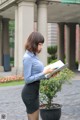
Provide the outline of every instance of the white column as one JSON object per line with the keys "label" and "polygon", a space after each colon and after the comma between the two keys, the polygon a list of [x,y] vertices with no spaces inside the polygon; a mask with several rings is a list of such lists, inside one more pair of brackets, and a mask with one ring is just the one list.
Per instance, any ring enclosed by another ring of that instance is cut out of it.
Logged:
{"label": "white column", "polygon": [[24,52],[24,46],[25,42],[27,39],[29,35],[33,30],[34,26],[34,3],[30,1],[31,2],[26,1],[28,2],[21,2],[19,3],[17,8],[15,10],[15,66],[17,69],[17,74],[22,73],[23,67],[23,62],[22,64]]}
{"label": "white column", "polygon": [[44,42],[42,51],[39,56],[40,59],[43,63],[45,66],[47,63],[47,41],[48,37],[47,30],[47,3],[45,2],[39,2],[38,5],[38,9],[37,13],[38,17],[38,28],[37,28],[40,33],[44,36],[45,42]]}

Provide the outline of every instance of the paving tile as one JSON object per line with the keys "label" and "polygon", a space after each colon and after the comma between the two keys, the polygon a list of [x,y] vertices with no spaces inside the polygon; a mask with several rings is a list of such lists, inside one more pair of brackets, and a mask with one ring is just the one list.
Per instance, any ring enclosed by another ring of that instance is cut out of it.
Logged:
{"label": "paving tile", "polygon": [[[24,104],[21,98],[21,93],[23,86],[24,85],[19,85],[21,86],[16,86],[4,87],[0,87],[0,114],[5,113],[7,114],[7,120],[27,120],[26,109]],[[62,112],[61,119],[59,120],[80,120],[80,82],[79,78],[80,80],[80,76],[79,74],[77,75],[79,76],[75,77],[79,79],[72,80],[72,84],[71,85],[65,84],[62,89],[61,92],[60,91],[57,95],[57,98],[54,99],[54,103],[55,102],[62,104]],[[41,120],[41,118],[39,119]]]}

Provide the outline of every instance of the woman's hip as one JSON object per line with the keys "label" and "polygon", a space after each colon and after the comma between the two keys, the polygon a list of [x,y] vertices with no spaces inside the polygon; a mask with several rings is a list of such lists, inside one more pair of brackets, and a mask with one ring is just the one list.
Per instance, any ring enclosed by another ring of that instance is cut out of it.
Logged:
{"label": "woman's hip", "polygon": [[35,98],[39,96],[39,84],[35,83],[36,84],[29,84],[27,85],[26,83],[22,90],[22,94],[21,92],[22,97],[31,98]]}

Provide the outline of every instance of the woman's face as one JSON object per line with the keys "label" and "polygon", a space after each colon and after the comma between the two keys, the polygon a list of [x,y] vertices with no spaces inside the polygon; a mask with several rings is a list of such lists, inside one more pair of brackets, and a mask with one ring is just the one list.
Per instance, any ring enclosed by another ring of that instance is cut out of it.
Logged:
{"label": "woman's face", "polygon": [[40,53],[42,49],[43,45],[43,43],[39,43],[38,46],[37,53]]}

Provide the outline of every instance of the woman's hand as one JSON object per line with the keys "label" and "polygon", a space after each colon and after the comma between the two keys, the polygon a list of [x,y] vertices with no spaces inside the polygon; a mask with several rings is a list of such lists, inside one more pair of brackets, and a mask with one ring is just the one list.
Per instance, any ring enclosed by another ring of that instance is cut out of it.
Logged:
{"label": "woman's hand", "polygon": [[46,69],[44,69],[43,72],[45,75],[54,71],[50,68]]}

